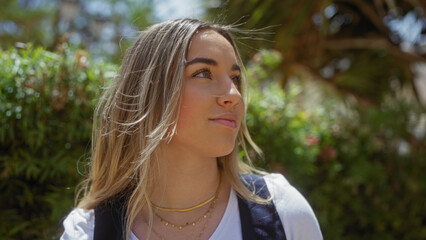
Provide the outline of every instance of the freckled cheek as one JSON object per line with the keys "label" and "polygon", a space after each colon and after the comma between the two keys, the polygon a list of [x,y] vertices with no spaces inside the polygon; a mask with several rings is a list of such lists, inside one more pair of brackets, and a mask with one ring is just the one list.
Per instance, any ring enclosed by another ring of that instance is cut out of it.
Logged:
{"label": "freckled cheek", "polygon": [[202,120],[206,118],[206,111],[208,111],[208,107],[205,102],[206,102],[205,96],[203,96],[196,92],[193,95],[191,92],[188,92],[183,96],[180,110],[178,125],[178,128],[193,127],[200,124]]}
{"label": "freckled cheek", "polygon": [[178,124],[178,128],[185,128],[191,125],[191,119],[193,119],[195,115],[193,112],[192,107],[193,106],[187,105],[182,105],[180,109],[179,119]]}

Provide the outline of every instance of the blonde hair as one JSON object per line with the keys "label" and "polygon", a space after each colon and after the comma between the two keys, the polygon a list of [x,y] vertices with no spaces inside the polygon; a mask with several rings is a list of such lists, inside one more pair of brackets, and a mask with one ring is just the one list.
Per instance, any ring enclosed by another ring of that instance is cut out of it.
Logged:
{"label": "blonde hair", "polygon": [[[83,196],[79,202],[78,207],[92,209],[114,197],[127,196],[126,238],[137,214],[146,206],[149,211],[149,226],[152,226],[152,210],[147,202],[149,201],[148,194],[158,173],[155,162],[159,160],[154,156],[162,141],[169,141],[175,133],[183,87],[183,79],[187,50],[192,37],[196,32],[205,29],[214,30],[226,38],[234,49],[238,65],[243,66],[241,59],[232,36],[233,27],[208,23],[192,19],[178,19],[156,24],[142,32],[126,53],[118,75],[102,96],[95,110],[90,171],[87,179],[82,182],[76,201],[81,192]],[[257,152],[261,151],[250,138],[244,119],[242,123],[236,145],[229,155],[217,158],[219,168],[235,190],[241,197],[258,202],[265,201],[257,197],[244,186],[239,177],[240,173],[260,172],[252,166],[247,153],[246,142]],[[239,144],[246,153],[247,163],[238,158],[238,148]],[[242,69],[243,79],[240,87],[242,96],[246,96],[246,82],[244,78],[244,69]]]}

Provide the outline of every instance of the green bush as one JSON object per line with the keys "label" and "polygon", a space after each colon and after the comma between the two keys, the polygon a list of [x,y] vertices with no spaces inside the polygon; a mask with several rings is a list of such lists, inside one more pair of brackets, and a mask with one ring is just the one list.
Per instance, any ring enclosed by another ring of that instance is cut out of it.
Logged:
{"label": "green bush", "polygon": [[58,54],[30,46],[25,49],[11,49],[0,52],[0,189],[2,196],[0,200],[0,239],[57,239],[60,226],[60,220],[72,209],[75,186],[80,179],[77,169],[77,160],[85,161],[90,148],[92,114],[96,98],[104,81],[116,70],[113,66],[105,64],[95,64],[89,61],[86,53],[82,51],[71,52],[64,44]]}
{"label": "green bush", "polygon": [[426,170],[426,139],[424,135],[426,115],[417,105],[395,95],[384,97],[380,106],[362,106],[353,99],[345,99],[327,89],[321,89],[313,81],[303,82],[303,74],[285,86],[286,91],[278,84],[280,77],[275,75],[274,67],[279,65],[280,59],[276,52],[262,51],[255,56],[255,62],[248,67],[248,75],[251,81],[252,89],[248,113],[248,125],[254,139],[265,152],[265,160],[256,163],[264,168],[281,171],[307,198],[313,207],[319,220],[325,239],[390,239],[406,240],[426,239],[426,182],[423,177]]}

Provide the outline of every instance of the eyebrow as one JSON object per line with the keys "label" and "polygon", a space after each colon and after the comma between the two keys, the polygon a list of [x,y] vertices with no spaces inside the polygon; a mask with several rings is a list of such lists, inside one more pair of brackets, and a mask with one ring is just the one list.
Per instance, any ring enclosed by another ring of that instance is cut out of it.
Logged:
{"label": "eyebrow", "polygon": [[232,71],[237,71],[241,72],[241,69],[239,65],[235,64],[233,64],[231,68]]}
{"label": "eyebrow", "polygon": [[218,65],[217,61],[214,60],[209,58],[195,58],[186,63],[186,66],[197,63],[204,63],[210,65],[216,66]]}
{"label": "eyebrow", "polygon": [[[218,62],[213,59],[207,58],[203,58],[197,57],[199,58],[195,58],[185,63],[186,66],[197,63],[204,63],[210,65],[217,66],[218,64]],[[232,71],[237,71],[241,72],[241,69],[239,65],[235,64],[233,64],[231,68]]]}

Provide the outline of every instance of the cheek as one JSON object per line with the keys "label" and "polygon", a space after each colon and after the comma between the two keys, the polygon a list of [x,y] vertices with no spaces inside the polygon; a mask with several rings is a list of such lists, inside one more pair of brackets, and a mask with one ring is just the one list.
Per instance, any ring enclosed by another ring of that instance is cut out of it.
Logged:
{"label": "cheek", "polygon": [[190,87],[186,87],[184,91],[181,104],[178,124],[178,128],[189,127],[194,124],[195,124],[197,120],[204,117],[204,112],[206,108],[206,96],[202,94],[197,90]]}
{"label": "cheek", "polygon": [[191,119],[193,119],[195,115],[194,108],[195,107],[187,104],[185,104],[185,106],[183,101],[180,110],[180,112],[178,122],[178,130],[180,127],[180,129],[188,127],[191,123]]}

